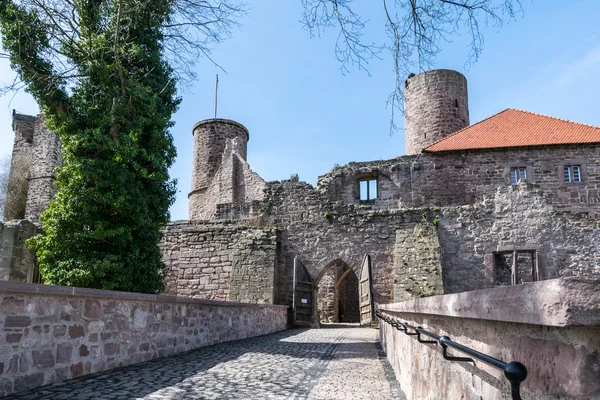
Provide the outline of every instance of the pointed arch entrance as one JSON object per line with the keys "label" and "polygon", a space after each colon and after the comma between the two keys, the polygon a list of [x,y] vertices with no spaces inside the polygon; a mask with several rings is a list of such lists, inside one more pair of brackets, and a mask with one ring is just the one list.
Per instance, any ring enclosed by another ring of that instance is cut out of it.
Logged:
{"label": "pointed arch entrance", "polygon": [[340,322],[355,323],[360,323],[359,279],[351,267],[341,260],[337,259],[327,264],[315,280],[315,284],[319,322],[324,323],[336,323]]}

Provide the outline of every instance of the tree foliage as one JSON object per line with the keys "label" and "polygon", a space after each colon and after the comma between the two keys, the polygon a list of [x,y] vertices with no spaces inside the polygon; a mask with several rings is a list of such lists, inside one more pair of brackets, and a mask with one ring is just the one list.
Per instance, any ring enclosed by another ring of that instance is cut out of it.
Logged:
{"label": "tree foliage", "polygon": [[304,12],[302,22],[312,35],[318,36],[326,28],[338,28],[338,35],[334,50],[344,74],[353,65],[366,72],[369,61],[374,58],[381,58],[383,51],[389,51],[392,57],[395,73],[395,86],[387,101],[391,111],[391,132],[395,131],[394,116],[395,109],[403,112],[403,82],[412,71],[421,72],[432,68],[444,42],[450,41],[452,36],[466,33],[470,39],[470,51],[467,58],[467,64],[477,61],[484,47],[484,38],[482,29],[490,25],[500,28],[506,22],[516,18],[522,11],[522,0],[380,0],[379,6],[369,5],[369,12],[382,12],[388,40],[384,43],[369,41],[364,34],[371,14],[357,11],[357,6],[353,0],[302,0]]}
{"label": "tree foliage", "polygon": [[158,247],[161,227],[169,221],[168,210],[174,199],[176,183],[169,179],[168,170],[176,155],[169,129],[172,125],[171,118],[180,101],[176,94],[177,81],[188,77],[189,67],[199,55],[210,55],[209,45],[225,38],[244,8],[227,0],[1,0],[0,6],[2,44],[19,79],[38,102],[50,128],[61,137],[64,165],[56,170],[57,194],[41,217],[45,234],[32,240],[45,283],[152,293],[162,289],[164,267]]}

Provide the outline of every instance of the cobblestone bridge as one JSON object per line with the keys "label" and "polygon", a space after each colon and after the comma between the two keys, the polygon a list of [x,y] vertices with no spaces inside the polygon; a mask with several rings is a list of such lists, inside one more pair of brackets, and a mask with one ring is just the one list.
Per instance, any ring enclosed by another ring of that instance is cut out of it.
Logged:
{"label": "cobblestone bridge", "polygon": [[348,325],[333,325],[323,329],[301,330],[289,330],[270,335],[208,347],[176,356],[149,362],[48,386],[29,392],[8,397],[14,399],[226,399],[353,399],[404,399],[389,364],[379,349],[376,330]]}

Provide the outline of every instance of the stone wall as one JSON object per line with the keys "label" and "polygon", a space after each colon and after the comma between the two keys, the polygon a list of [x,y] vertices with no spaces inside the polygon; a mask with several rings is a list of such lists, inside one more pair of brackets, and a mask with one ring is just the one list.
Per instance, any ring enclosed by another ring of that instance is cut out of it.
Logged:
{"label": "stone wall", "polygon": [[[193,166],[192,174],[191,191],[189,195],[189,206],[188,219],[194,220],[207,218],[212,210],[204,210],[210,208],[219,203],[233,202],[233,193],[235,181],[233,165],[226,166],[223,170],[223,164],[233,164],[232,154],[246,161],[247,153],[247,143],[249,139],[249,132],[244,126],[234,121],[223,119],[212,119],[199,122],[193,127],[194,143]],[[220,176],[216,183],[217,190],[214,185],[211,193],[206,195],[216,175]],[[222,186],[225,191],[223,201],[219,198],[218,186]]]}
{"label": "stone wall", "polygon": [[412,228],[396,230],[395,261],[395,272],[394,301],[404,301],[416,297],[425,297],[444,293],[444,288],[442,280],[442,270],[440,248],[437,230],[438,220],[418,224]]}
{"label": "stone wall", "polygon": [[343,263],[352,268],[355,274],[359,276],[361,263],[365,254],[371,254],[373,267],[374,299],[375,303],[388,303],[393,301],[395,231],[401,227],[409,228],[421,221],[423,210],[374,210],[371,205],[348,205],[330,200],[327,194],[315,189],[306,183],[291,180],[268,183],[267,200],[263,203],[258,224],[280,227],[279,236],[281,247],[277,264],[277,287],[276,304],[291,304],[293,263],[294,257],[298,256],[315,281],[333,263]]}
{"label": "stone wall", "polygon": [[41,282],[37,266],[35,262],[35,252],[27,247],[25,241],[29,238],[39,233],[39,229],[32,223],[26,220],[11,220],[4,223],[0,222],[0,281],[33,282],[37,283]]}
{"label": "stone wall", "polygon": [[273,304],[274,290],[277,233],[274,228],[252,228],[228,224],[215,224],[187,221],[170,223],[165,229],[160,246],[167,269],[166,294],[214,300]]}
{"label": "stone wall", "polygon": [[27,198],[29,170],[32,162],[32,147],[35,127],[36,117],[32,116],[17,114],[13,114],[13,119],[12,128],[15,135],[12,153],[11,166],[8,183],[6,200],[3,217],[5,221],[16,219],[23,219],[25,216],[25,210]]}
{"label": "stone wall", "polygon": [[[549,201],[558,209],[579,212],[588,212],[592,218],[600,209],[600,145],[595,144],[579,145],[541,146],[526,148],[481,150],[465,152],[437,153],[424,153],[421,159],[421,172],[415,175],[414,185],[418,190],[414,204],[449,205],[471,204],[482,199],[484,194],[494,192],[498,187],[510,185],[510,167],[527,167],[527,180],[538,185],[548,196]],[[582,183],[565,183],[562,166],[572,164],[582,165]]]}
{"label": "stone wall", "polygon": [[[597,378],[600,361],[600,302],[599,281],[568,278],[433,297],[379,306],[385,314],[413,326],[420,326],[435,334],[449,336],[453,341],[506,362],[515,361],[523,363],[529,372],[527,378],[521,386],[521,396],[525,400],[576,399],[595,399],[600,397],[600,382]],[[502,371],[481,362],[453,362],[443,359],[440,344],[425,344],[384,322],[380,322],[380,333],[382,345],[408,400],[510,399],[510,386]],[[452,356],[467,356],[450,347],[447,352]]]}
{"label": "stone wall", "polygon": [[495,255],[502,252],[523,251],[534,251],[537,256],[539,280],[570,276],[600,277],[600,227],[597,221],[581,215],[558,211],[550,203],[552,198],[537,187],[522,181],[518,184],[498,189],[493,195],[486,196],[484,201],[473,206],[453,207],[444,207],[433,213],[434,218],[439,218],[438,230],[443,270],[444,293],[454,293],[507,284],[498,273],[499,264]]}
{"label": "stone wall", "polygon": [[48,208],[50,200],[53,198],[56,192],[55,179],[56,179],[54,169],[62,163],[62,156],[60,139],[56,134],[45,126],[45,118],[41,115],[37,117],[35,125],[35,134],[33,139],[32,160],[31,166],[29,172],[29,184],[25,214],[25,219],[37,223],[42,212]]}
{"label": "stone wall", "polygon": [[286,329],[288,307],[280,306],[214,302],[196,299],[76,288],[0,282],[0,325],[4,333],[0,336],[0,396],[90,374],[171,355],[218,343],[266,334]]}
{"label": "stone wall", "polygon": [[[510,167],[527,167],[528,173],[527,180],[538,185],[548,196],[549,201],[559,210],[588,213],[593,219],[600,210],[600,144],[541,146],[526,148],[475,150],[466,152],[424,153],[419,156],[405,156],[390,160],[354,163],[335,168],[330,172],[319,177],[317,189],[332,201],[340,201],[346,204],[361,204],[357,183],[362,179],[379,179],[379,198],[370,205],[375,209],[384,209],[432,206],[455,206],[472,204],[483,199],[484,194],[494,193],[498,187],[510,186]],[[583,181],[579,183],[565,183],[562,166],[572,164],[581,165]]]}
{"label": "stone wall", "polygon": [[449,70],[432,70],[414,76],[410,76],[405,80],[404,99],[406,154],[410,155],[420,153],[422,149],[469,125],[469,115],[467,81],[465,77],[457,71]]}

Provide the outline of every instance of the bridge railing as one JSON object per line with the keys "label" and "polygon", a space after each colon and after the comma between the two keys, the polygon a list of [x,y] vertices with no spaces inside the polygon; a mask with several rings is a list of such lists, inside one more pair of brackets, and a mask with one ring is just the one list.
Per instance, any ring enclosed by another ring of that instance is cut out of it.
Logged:
{"label": "bridge railing", "polygon": [[[442,354],[445,359],[450,361],[465,362],[471,362],[475,363],[474,358],[502,371],[511,385],[512,400],[521,400],[520,391],[520,384],[527,378],[527,369],[521,362],[512,361],[507,363],[453,341],[447,336],[441,336],[426,330],[419,326],[415,327],[390,316],[383,314],[379,309],[374,312],[379,319],[389,324],[393,327],[409,336],[416,336],[417,342],[428,344],[440,344],[442,348]],[[457,357],[448,355],[448,346],[459,351],[472,357]],[[422,335],[426,336],[435,340],[426,340],[422,338]]]}

